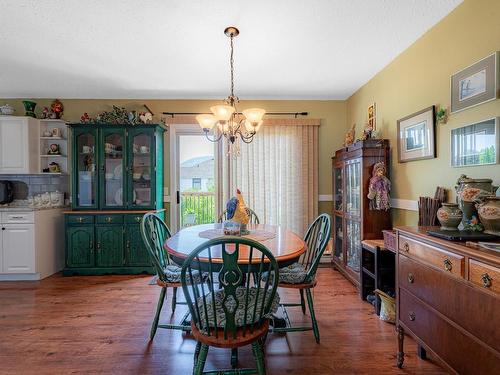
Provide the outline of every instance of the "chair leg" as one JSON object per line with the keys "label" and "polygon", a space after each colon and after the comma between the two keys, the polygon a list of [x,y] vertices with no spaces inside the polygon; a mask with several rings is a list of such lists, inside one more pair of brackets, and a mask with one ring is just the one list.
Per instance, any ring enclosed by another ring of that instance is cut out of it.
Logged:
{"label": "chair leg", "polygon": [[254,341],[252,344],[252,348],[255,361],[256,361],[257,369],[257,373],[260,375],[264,375],[266,374],[264,358],[263,349],[259,341]]}
{"label": "chair leg", "polygon": [[231,365],[233,369],[237,368],[238,364],[238,348],[232,348],[231,351]]}
{"label": "chair leg", "polygon": [[205,344],[201,345],[200,353],[199,353],[196,365],[193,370],[193,374],[196,375],[202,375],[203,373],[209,346]]}
{"label": "chair leg", "polygon": [[157,330],[159,319],[161,311],[164,301],[167,289],[166,287],[162,287],[162,288],[157,305],[156,313],[153,322],[150,333],[150,340],[153,340]]}
{"label": "chair leg", "polygon": [[177,287],[174,287],[173,290],[173,294],[171,306],[172,310],[172,313],[176,312],[175,311],[177,300]]}
{"label": "chair leg", "polygon": [[317,323],[314,310],[312,294],[311,293],[311,289],[307,288],[309,289],[306,289],[306,298],[307,296],[308,305],[311,317],[313,330],[315,338],[317,343],[321,342],[320,341],[319,329]]}
{"label": "chair leg", "polygon": [[198,360],[199,355],[201,348],[201,342],[197,342],[194,354],[194,368],[196,367]]}
{"label": "chair leg", "polygon": [[306,312],[306,308],[305,304],[304,293],[303,289],[299,289],[301,301],[301,306],[303,314],[307,313]]}

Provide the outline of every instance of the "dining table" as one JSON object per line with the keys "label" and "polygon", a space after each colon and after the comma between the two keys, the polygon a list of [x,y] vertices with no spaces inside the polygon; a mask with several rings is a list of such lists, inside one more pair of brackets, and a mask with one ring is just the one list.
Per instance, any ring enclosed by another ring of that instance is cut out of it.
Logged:
{"label": "dining table", "polygon": [[[256,240],[268,248],[276,260],[280,269],[297,261],[307,249],[307,245],[302,238],[293,232],[280,226],[265,224],[247,224],[247,233],[241,237]],[[164,247],[175,264],[182,264],[192,251],[202,244],[211,239],[225,236],[223,223],[211,223],[184,227],[164,242]],[[257,251],[250,262],[249,255],[249,246],[241,245],[239,251],[239,257],[238,264],[241,269],[251,272],[260,266],[260,256]],[[220,245],[211,247],[211,257],[212,269],[217,272],[223,266],[222,248]],[[287,323],[284,318],[273,314],[270,324],[274,326],[283,326]],[[234,368],[238,361],[238,349],[231,349],[231,362]],[[202,251],[199,258],[201,265],[209,263],[208,252],[205,257]],[[182,325],[190,326],[190,315],[188,311],[182,320]]]}
{"label": "dining table", "polygon": [[[243,238],[247,238],[255,240],[266,246],[274,256],[280,269],[297,261],[306,250],[307,246],[301,237],[289,230],[281,226],[265,224],[248,224],[247,227],[249,234],[240,236]],[[212,223],[208,224],[194,225],[183,228],[167,240],[165,242],[164,247],[173,261],[177,264],[182,264],[192,251],[202,244],[210,239],[224,236],[223,227],[223,223]],[[252,267],[257,267],[259,263],[249,262],[248,246],[241,245],[239,253],[239,264],[241,268]],[[212,263],[222,265],[222,246],[215,246],[211,248],[211,255]],[[208,257],[203,257],[203,252],[200,255],[200,262],[208,262]],[[255,254],[255,260],[259,259],[261,255]]]}

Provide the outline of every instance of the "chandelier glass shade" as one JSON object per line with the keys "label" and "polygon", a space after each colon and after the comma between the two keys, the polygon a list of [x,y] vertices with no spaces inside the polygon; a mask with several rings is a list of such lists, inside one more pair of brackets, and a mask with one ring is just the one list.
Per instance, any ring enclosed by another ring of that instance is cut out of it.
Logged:
{"label": "chandelier glass shade", "polygon": [[[210,107],[211,114],[201,114],[196,116],[196,120],[208,139],[213,142],[217,142],[224,137],[229,141],[230,153],[234,153],[239,154],[239,147],[235,144],[240,140],[246,143],[250,143],[263,124],[263,118],[266,112],[263,108],[252,108],[246,109],[239,113],[236,106],[239,102],[239,98],[234,95],[234,76],[233,39],[239,34],[239,30],[234,27],[229,27],[224,30],[226,36],[230,37],[230,95],[224,100],[223,104],[217,105]],[[208,135],[211,131],[213,134],[212,138]],[[231,148],[234,144],[236,147]]]}

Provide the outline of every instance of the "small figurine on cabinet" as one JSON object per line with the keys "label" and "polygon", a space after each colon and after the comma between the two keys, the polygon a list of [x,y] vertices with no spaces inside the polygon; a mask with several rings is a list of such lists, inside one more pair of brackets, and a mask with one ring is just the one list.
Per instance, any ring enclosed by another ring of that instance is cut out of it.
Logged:
{"label": "small figurine on cabinet", "polygon": [[58,144],[50,144],[47,154],[50,155],[60,155],[60,148]]}
{"label": "small figurine on cabinet", "polygon": [[150,112],[140,112],[139,115],[139,119],[145,124],[152,122],[153,118],[152,113]]}
{"label": "small figurine on cabinet", "polygon": [[370,210],[382,210],[386,211],[390,209],[390,197],[391,183],[389,179],[385,176],[386,172],[386,167],[384,162],[379,162],[374,165],[373,170],[372,176],[369,183],[369,191],[367,196],[370,201],[369,206]]}
{"label": "small figurine on cabinet", "polygon": [[53,101],[51,105],[51,113],[50,117],[54,119],[60,119],[63,113],[63,109],[64,109],[62,102],[61,102],[57,99]]}
{"label": "small figurine on cabinet", "polygon": [[49,111],[48,107],[43,107],[42,113],[41,115],[41,119],[48,119],[49,117]]}
{"label": "small figurine on cabinet", "polygon": [[91,119],[87,112],[84,112],[80,119],[81,124],[82,123],[90,123],[91,121]]}
{"label": "small figurine on cabinet", "polygon": [[51,162],[48,167],[50,173],[60,173],[61,171],[61,169],[58,163],[54,162]]}
{"label": "small figurine on cabinet", "polygon": [[344,146],[346,146],[346,147],[354,143],[355,137],[355,124],[353,124],[350,130],[346,133],[345,137]]}

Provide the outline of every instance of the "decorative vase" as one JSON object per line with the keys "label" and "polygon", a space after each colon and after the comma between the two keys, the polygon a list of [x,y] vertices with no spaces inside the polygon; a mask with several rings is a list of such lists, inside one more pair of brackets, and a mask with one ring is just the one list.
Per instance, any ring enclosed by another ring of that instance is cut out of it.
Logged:
{"label": "decorative vase", "polygon": [[441,225],[441,230],[456,230],[461,221],[463,217],[463,213],[460,209],[456,203],[442,203],[442,207],[439,208],[437,212],[437,217]]}
{"label": "decorative vase", "polygon": [[25,115],[28,116],[35,118],[36,118],[34,111],[37,103],[30,101],[22,101],[23,104],[26,112]]}
{"label": "decorative vase", "polygon": [[461,175],[457,181],[455,188],[457,195],[457,202],[463,213],[462,224],[467,225],[473,217],[478,215],[475,205],[482,197],[489,195],[494,194],[498,188],[498,186],[492,186],[492,179],[474,179],[470,178],[465,175]]}
{"label": "decorative vase", "polygon": [[484,232],[495,235],[500,236],[500,197],[494,196],[492,195],[484,197],[484,201],[476,205],[481,223],[482,223],[485,229]]}

